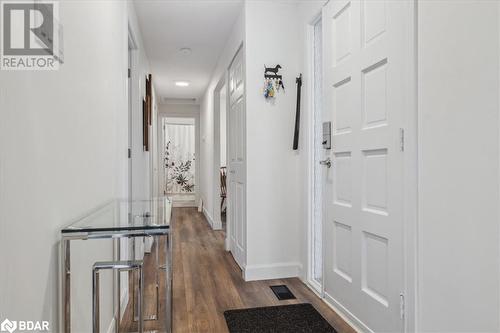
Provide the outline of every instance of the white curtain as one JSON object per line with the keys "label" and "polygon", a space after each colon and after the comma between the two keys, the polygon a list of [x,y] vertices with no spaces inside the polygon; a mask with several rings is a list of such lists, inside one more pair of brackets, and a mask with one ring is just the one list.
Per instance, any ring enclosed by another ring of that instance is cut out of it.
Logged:
{"label": "white curtain", "polygon": [[166,191],[168,194],[189,193],[193,193],[195,184],[195,126],[192,124],[186,124],[170,123],[166,122],[165,127],[165,156],[166,178]]}

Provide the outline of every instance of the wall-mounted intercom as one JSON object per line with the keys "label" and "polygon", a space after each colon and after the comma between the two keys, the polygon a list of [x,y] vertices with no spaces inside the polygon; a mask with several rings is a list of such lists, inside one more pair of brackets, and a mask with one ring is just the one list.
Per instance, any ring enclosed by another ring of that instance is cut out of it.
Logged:
{"label": "wall-mounted intercom", "polygon": [[327,122],[323,122],[323,128],[322,143],[322,147],[325,149],[331,149],[331,122],[329,121]]}

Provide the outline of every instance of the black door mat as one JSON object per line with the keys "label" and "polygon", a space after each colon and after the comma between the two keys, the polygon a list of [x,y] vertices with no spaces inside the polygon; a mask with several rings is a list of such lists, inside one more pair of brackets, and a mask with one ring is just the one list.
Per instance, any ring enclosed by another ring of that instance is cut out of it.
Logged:
{"label": "black door mat", "polygon": [[286,285],[278,285],[274,286],[270,286],[271,289],[279,300],[283,300],[296,299],[296,298]]}
{"label": "black door mat", "polygon": [[224,315],[230,333],[327,333],[336,333],[336,331],[321,315],[311,304],[295,304],[279,306],[243,309],[225,311]]}

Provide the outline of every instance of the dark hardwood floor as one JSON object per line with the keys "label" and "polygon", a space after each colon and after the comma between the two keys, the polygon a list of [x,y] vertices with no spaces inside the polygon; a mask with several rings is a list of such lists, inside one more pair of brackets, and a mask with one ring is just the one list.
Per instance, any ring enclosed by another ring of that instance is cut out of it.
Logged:
{"label": "dark hardwood floor", "polygon": [[[173,213],[173,271],[173,333],[223,333],[228,331],[223,314],[224,310],[301,303],[311,303],[331,324],[340,333],[348,333],[355,332],[339,316],[297,278],[249,282],[245,282],[242,278],[241,271],[230,254],[224,250],[224,231],[212,231],[203,215],[194,208],[174,208]],[[268,286],[286,284],[298,299],[279,302]],[[127,331],[137,330],[136,325],[131,319],[131,310],[129,306],[122,322],[122,330]],[[152,281],[154,262],[150,254],[145,260],[146,280]],[[163,331],[165,327],[157,326],[157,322],[146,322],[145,330]],[[155,288],[148,284],[146,291],[146,297],[154,300]],[[149,299],[146,305],[146,314],[154,312],[152,303]],[[160,288],[160,295],[163,294],[164,284]],[[164,312],[162,306],[160,313]]]}

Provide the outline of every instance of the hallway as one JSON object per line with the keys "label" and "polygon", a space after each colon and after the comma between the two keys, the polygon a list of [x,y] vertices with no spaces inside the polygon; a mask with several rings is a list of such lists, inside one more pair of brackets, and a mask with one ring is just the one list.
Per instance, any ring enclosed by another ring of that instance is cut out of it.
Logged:
{"label": "hallway", "polygon": [[[0,332],[25,332],[28,324],[40,332],[73,333],[149,332],[204,333],[322,332],[319,327],[340,332],[413,333],[500,332],[500,0],[98,0],[0,0]],[[298,299],[280,302],[269,286],[287,285]]]}
{"label": "hallway", "polygon": [[[223,314],[224,310],[301,303],[311,303],[331,324],[339,333],[348,332],[354,332],[344,321],[312,292],[297,278],[246,282],[242,279],[240,269],[234,261],[230,253],[224,250],[224,233],[220,231],[212,231],[205,218],[193,208],[176,208],[173,212],[173,228],[174,232],[173,241],[174,272],[173,283],[173,304],[174,312],[173,331],[177,333],[192,332],[227,332],[227,328]],[[278,301],[268,286],[286,284],[298,299],[289,301]]]}

